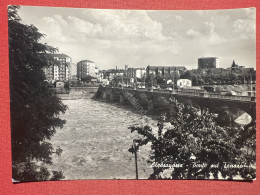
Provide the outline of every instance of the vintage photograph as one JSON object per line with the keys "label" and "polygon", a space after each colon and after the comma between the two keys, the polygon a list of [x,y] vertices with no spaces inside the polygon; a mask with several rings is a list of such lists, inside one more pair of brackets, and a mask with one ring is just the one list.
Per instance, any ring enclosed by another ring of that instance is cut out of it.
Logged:
{"label": "vintage photograph", "polygon": [[123,10],[29,6],[9,5],[8,11],[9,66],[12,158],[12,182],[17,183],[21,182],[65,180],[120,179],[186,179],[243,180],[250,181],[256,178],[256,8],[248,8],[217,10]]}

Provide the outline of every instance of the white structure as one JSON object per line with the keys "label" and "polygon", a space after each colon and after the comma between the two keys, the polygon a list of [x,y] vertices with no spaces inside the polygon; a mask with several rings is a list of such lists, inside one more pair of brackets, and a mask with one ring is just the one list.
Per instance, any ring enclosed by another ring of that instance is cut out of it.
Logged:
{"label": "white structure", "polygon": [[54,80],[59,80],[59,67],[56,65],[54,65]]}
{"label": "white structure", "polygon": [[96,73],[95,64],[93,61],[88,60],[84,60],[77,63],[77,79],[80,80],[84,77],[90,75],[88,76],[96,77]]}
{"label": "white structure", "polygon": [[109,80],[107,79],[102,79],[101,81],[104,85],[108,85],[109,84]]}
{"label": "white structure", "polygon": [[53,57],[56,63],[55,64],[45,68],[44,69],[45,76],[47,80],[53,82],[58,80],[63,81],[68,81],[70,77],[70,65],[72,61],[70,57],[65,54],[48,54],[51,55]]}
{"label": "white structure", "polygon": [[126,77],[131,78],[140,78],[140,79],[144,76],[146,75],[146,71],[145,68],[128,68],[127,64],[125,70]]}
{"label": "white structure", "polygon": [[172,84],[172,80],[167,80],[166,84],[167,83],[168,84]]}
{"label": "white structure", "polygon": [[192,81],[188,79],[181,79],[177,80],[177,87],[180,88],[191,87],[192,85]]}
{"label": "white structure", "polygon": [[99,68],[97,67],[95,67],[95,74],[97,75],[99,72]]}
{"label": "white structure", "polygon": [[136,71],[136,78],[141,78],[146,75],[146,70],[143,68],[137,68]]}

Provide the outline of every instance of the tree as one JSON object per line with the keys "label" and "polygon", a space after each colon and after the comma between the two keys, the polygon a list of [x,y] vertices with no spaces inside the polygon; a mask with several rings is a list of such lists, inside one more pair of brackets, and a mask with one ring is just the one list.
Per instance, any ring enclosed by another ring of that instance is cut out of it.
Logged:
{"label": "tree", "polygon": [[[171,100],[175,113],[170,118],[171,126],[165,129],[166,115],[162,115],[158,123],[158,133],[153,133],[152,128],[148,126],[141,127],[135,126],[130,126],[131,133],[135,131],[142,137],[134,140],[139,147],[151,142],[151,153],[149,162],[155,165],[161,165],[153,167],[153,172],[150,176],[150,179],[205,179],[210,178],[219,179],[223,178],[227,179],[231,179],[235,176],[239,176],[245,179],[255,179],[255,123],[253,123],[247,127],[222,127],[217,124],[215,120],[216,118],[215,114],[211,113],[207,110],[202,112],[195,108],[179,103],[175,100]],[[164,166],[163,165],[173,165],[173,169]]]}
{"label": "tree", "polygon": [[64,83],[64,87],[68,93],[70,90],[70,86],[68,81]]}
{"label": "tree", "polygon": [[157,84],[156,81],[155,77],[152,73],[151,75],[148,75],[145,80],[146,85],[149,87],[153,86]]}
{"label": "tree", "polygon": [[[51,154],[55,153],[53,146],[47,140],[52,138],[56,131],[56,127],[62,128],[66,121],[61,119],[57,116],[66,111],[66,107],[61,101],[53,92],[44,81],[45,79],[43,68],[52,65],[54,61],[53,57],[48,53],[55,53],[57,49],[46,44],[39,43],[39,40],[44,37],[34,25],[25,25],[19,22],[21,21],[17,13],[20,6],[8,6],[8,20],[10,68],[10,97],[11,101],[10,105],[11,115],[12,154],[13,168],[13,176],[14,180],[23,181],[48,180],[51,175],[46,167],[47,164],[52,164]],[[58,176],[62,177],[60,173],[53,176],[58,180]]]}
{"label": "tree", "polygon": [[96,79],[96,78],[89,75],[85,75],[87,76],[82,77],[81,81],[85,83],[90,83],[91,81],[91,79]]}
{"label": "tree", "polygon": [[116,75],[112,78],[112,82],[113,86],[119,86],[120,83],[123,84],[122,81],[123,79],[121,75]]}
{"label": "tree", "polygon": [[182,79],[186,79],[193,80],[194,75],[193,72],[188,70],[189,71],[187,71],[179,77]]}

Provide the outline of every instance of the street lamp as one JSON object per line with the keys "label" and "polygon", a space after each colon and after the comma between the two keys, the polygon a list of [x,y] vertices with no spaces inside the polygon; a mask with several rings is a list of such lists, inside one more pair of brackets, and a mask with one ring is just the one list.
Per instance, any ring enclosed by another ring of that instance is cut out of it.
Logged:
{"label": "street lamp", "polygon": [[173,75],[173,79],[172,84],[173,82],[173,87],[172,91],[174,92],[175,85],[174,81],[174,77],[176,70],[176,68],[174,68]]}
{"label": "street lamp", "polygon": [[123,78],[124,74],[122,74],[122,82],[121,87],[123,90]]}
{"label": "street lamp", "polygon": [[139,149],[139,146],[137,142],[135,141],[137,140],[133,140],[133,142],[132,146],[128,151],[135,155],[135,160],[136,174],[136,178],[138,181],[138,165],[137,160],[138,156],[137,158],[137,153]]}
{"label": "street lamp", "polygon": [[150,76],[151,80],[151,92],[153,92],[153,78],[151,77]]}

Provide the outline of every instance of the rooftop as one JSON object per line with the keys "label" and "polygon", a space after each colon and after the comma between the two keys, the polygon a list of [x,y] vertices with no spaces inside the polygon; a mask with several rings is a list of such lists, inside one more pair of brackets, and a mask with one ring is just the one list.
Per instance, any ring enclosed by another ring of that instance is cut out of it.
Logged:
{"label": "rooftop", "polygon": [[197,58],[200,59],[220,59],[217,57],[199,57],[201,58]]}
{"label": "rooftop", "polygon": [[83,60],[77,63],[85,62],[94,63],[96,63],[90,60]]}
{"label": "rooftop", "polygon": [[55,53],[50,55],[54,56],[52,57],[65,58],[71,58],[67,55],[65,54],[61,54]]}
{"label": "rooftop", "polygon": [[126,70],[120,69],[110,69],[105,72],[110,73],[121,73],[125,71]]}
{"label": "rooftop", "polygon": [[149,66],[149,69],[158,69],[156,68],[161,69],[165,68],[163,69],[170,69],[168,68],[173,69],[173,68],[180,69],[186,69],[186,67],[184,66],[152,66],[148,65],[147,69]]}

